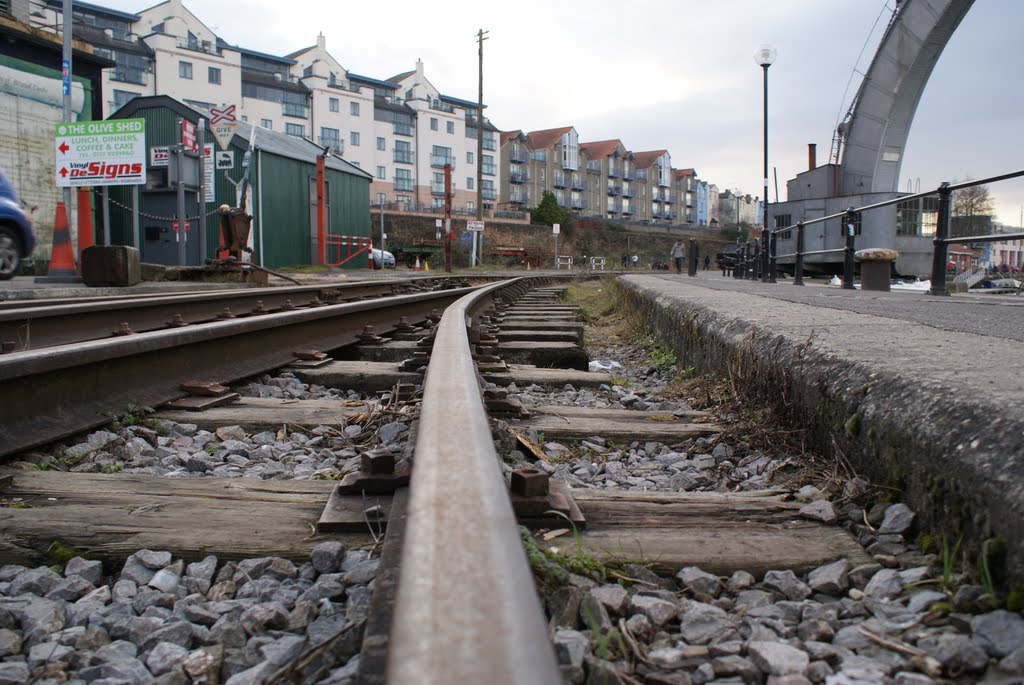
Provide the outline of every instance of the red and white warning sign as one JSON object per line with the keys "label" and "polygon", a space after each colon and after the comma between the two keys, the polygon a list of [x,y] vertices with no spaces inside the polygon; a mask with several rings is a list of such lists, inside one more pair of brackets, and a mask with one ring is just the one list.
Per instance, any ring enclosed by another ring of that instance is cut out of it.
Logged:
{"label": "red and white warning sign", "polygon": [[197,152],[198,150],[196,125],[182,118],[181,123],[181,143],[184,149],[191,152]]}
{"label": "red and white warning sign", "polygon": [[227,150],[237,127],[236,105],[223,105],[211,108],[210,129],[216,138],[221,149]]}

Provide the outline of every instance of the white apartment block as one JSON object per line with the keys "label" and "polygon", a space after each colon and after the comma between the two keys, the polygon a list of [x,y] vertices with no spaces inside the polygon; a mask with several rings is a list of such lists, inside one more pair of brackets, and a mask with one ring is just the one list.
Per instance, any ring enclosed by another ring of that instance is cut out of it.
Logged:
{"label": "white apartment block", "polygon": [[[442,94],[425,76],[422,62],[417,60],[415,69],[384,80],[349,73],[327,50],[325,37],[320,33],[314,46],[281,57],[229,45],[220,39],[178,0],[168,0],[133,14],[80,2],[74,3],[74,35],[117,64],[104,74],[104,118],[138,95],[168,95],[202,111],[221,105],[235,104],[240,119],[254,125],[315,141],[374,176],[370,202],[377,204],[397,204],[406,209],[436,211],[444,205],[444,166],[450,166],[453,212],[475,213],[477,205],[477,168],[480,163],[482,207],[489,216],[497,205],[500,180],[497,131],[484,117],[483,152],[477,160],[477,103]],[[34,17],[38,26],[58,33],[62,27],[62,0],[39,0],[43,9]]]}

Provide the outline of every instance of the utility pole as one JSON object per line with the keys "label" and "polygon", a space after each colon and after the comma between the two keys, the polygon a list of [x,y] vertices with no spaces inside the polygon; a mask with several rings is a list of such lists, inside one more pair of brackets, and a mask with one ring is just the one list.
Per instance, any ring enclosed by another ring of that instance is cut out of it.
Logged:
{"label": "utility pole", "polygon": [[[477,33],[479,66],[478,87],[477,137],[476,170],[476,192],[477,196],[476,207],[476,219],[480,222],[483,218],[482,200],[483,201],[482,185],[483,129],[484,125],[483,106],[483,41],[487,39],[487,31],[480,29]],[[473,254],[470,262],[470,266],[475,266],[477,257],[478,232],[474,231],[472,244]],[[479,233],[479,239],[482,243],[483,234]],[[482,245],[480,245],[480,252],[482,257]]]}
{"label": "utility pole", "polygon": [[452,273],[451,219],[451,204],[452,200],[451,185],[451,159],[444,165],[444,253],[445,269],[446,273]]}
{"label": "utility pole", "polygon": [[[72,0],[63,0],[62,15],[63,26],[62,49],[62,121],[71,122],[71,97],[73,21],[73,15]],[[68,217],[71,213],[71,190],[69,186],[62,189],[62,200]],[[76,255],[75,262],[79,261]],[[80,206],[79,211],[84,211]]]}

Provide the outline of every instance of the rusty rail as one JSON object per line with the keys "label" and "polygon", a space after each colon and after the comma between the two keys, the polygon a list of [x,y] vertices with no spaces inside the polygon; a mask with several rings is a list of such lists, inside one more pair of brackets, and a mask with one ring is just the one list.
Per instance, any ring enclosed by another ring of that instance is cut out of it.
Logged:
{"label": "rusty rail", "polygon": [[425,382],[395,611],[392,622],[387,681],[390,685],[429,683],[562,684],[560,675],[493,442],[474,367],[466,321],[487,306],[503,285],[494,285],[464,297],[446,310],[437,331]]}
{"label": "rusty rail", "polygon": [[311,308],[136,334],[116,338],[0,355],[0,396],[6,398],[0,428],[0,457],[107,423],[106,413],[122,413],[129,404],[154,406],[182,396],[180,385],[189,380],[230,382],[283,366],[294,359],[294,352],[312,347],[326,351],[354,343],[364,324],[372,324],[380,332],[394,327],[402,316],[418,321],[432,308],[444,308],[474,289],[463,288]]}

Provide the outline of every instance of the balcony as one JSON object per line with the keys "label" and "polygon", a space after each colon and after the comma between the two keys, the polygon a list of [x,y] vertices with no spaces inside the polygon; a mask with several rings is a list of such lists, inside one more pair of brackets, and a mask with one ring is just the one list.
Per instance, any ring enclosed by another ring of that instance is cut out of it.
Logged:
{"label": "balcony", "polygon": [[342,90],[355,93],[360,93],[360,87],[349,81],[338,79],[333,76],[328,81],[328,86]]}
{"label": "balcony", "polygon": [[492,201],[496,200],[496,190],[493,188],[483,188],[481,191],[481,195],[483,200],[488,200]]}
{"label": "balcony", "polygon": [[629,170],[625,170],[623,173],[622,178],[629,181],[635,180],[635,175],[633,171]]}
{"label": "balcony", "polygon": [[571,182],[571,189],[575,191],[582,191],[586,189],[586,184],[578,177],[574,176]]}
{"label": "balcony", "polygon": [[621,194],[622,190],[621,186],[613,184],[609,184],[607,191],[608,195],[613,196],[617,196]]}
{"label": "balcony", "polygon": [[450,113],[454,113],[455,109],[453,105],[435,99],[431,101],[430,108],[434,110]]}
{"label": "balcony", "polygon": [[413,154],[411,150],[400,150],[396,149],[394,152],[394,156],[393,161],[397,163],[412,164],[413,162]]}
{"label": "balcony", "polygon": [[558,188],[566,188],[567,186],[565,176],[561,172],[556,172],[553,177],[553,187]]}
{"label": "balcony", "polygon": [[492,164],[481,164],[481,173],[485,175],[490,175],[492,176],[496,175],[496,165]]}
{"label": "balcony", "polygon": [[594,160],[586,162],[586,171],[589,173],[600,173],[601,169],[599,161]]}
{"label": "balcony", "polygon": [[674,197],[671,193],[667,193],[663,198],[663,202],[669,205],[673,204],[675,202]]}
{"label": "balcony", "polygon": [[178,39],[176,44],[177,48],[214,55],[220,55],[221,53],[217,48],[214,41],[206,41],[182,39]]}
{"label": "balcony", "polygon": [[412,124],[394,122],[394,130],[394,135],[413,136],[414,134],[414,128]]}
{"label": "balcony", "polygon": [[[395,191],[400,191],[411,192],[414,188],[412,179],[404,177],[395,177],[393,180]],[[443,192],[443,185],[442,187],[442,194]]]}
{"label": "balcony", "polygon": [[495,140],[492,138],[487,138],[485,137],[482,141],[482,149],[491,151],[495,151],[497,148]]}
{"label": "balcony", "polygon": [[609,165],[607,174],[609,178],[618,178],[620,175],[620,169],[619,169],[613,165]]}
{"label": "balcony", "polygon": [[573,199],[571,202],[571,208],[575,210],[580,210],[584,209],[585,205],[582,199]]}
{"label": "balcony", "polygon": [[634,214],[634,210],[629,206],[624,206],[622,209],[622,214],[629,216],[631,216]]}
{"label": "balcony", "polygon": [[[431,182],[431,195],[445,196],[445,184],[443,183]],[[452,192],[454,193],[454,188],[452,188]]]}
{"label": "balcony", "polygon": [[635,198],[635,191],[628,186],[624,186],[622,193],[623,197],[628,198]]}
{"label": "balcony", "polygon": [[647,180],[647,170],[637,170],[634,177],[638,180]]}
{"label": "balcony", "polygon": [[510,195],[509,201],[514,204],[527,204],[527,193],[523,191],[523,189],[518,188],[514,188]]}
{"label": "balcony", "polygon": [[125,67],[115,67],[111,72],[110,77],[111,81],[115,81],[120,82],[139,85],[148,85],[147,71],[142,69]]}
{"label": "balcony", "polygon": [[510,160],[514,163],[525,163],[527,160],[525,153],[523,151],[514,149],[511,154]]}
{"label": "balcony", "polygon": [[509,176],[509,180],[511,183],[518,184],[526,183],[528,180],[528,174],[524,172],[511,171]]}
{"label": "balcony", "polygon": [[453,157],[449,155],[435,155],[431,154],[431,167],[438,168],[442,168],[449,164],[453,169],[454,167]]}

